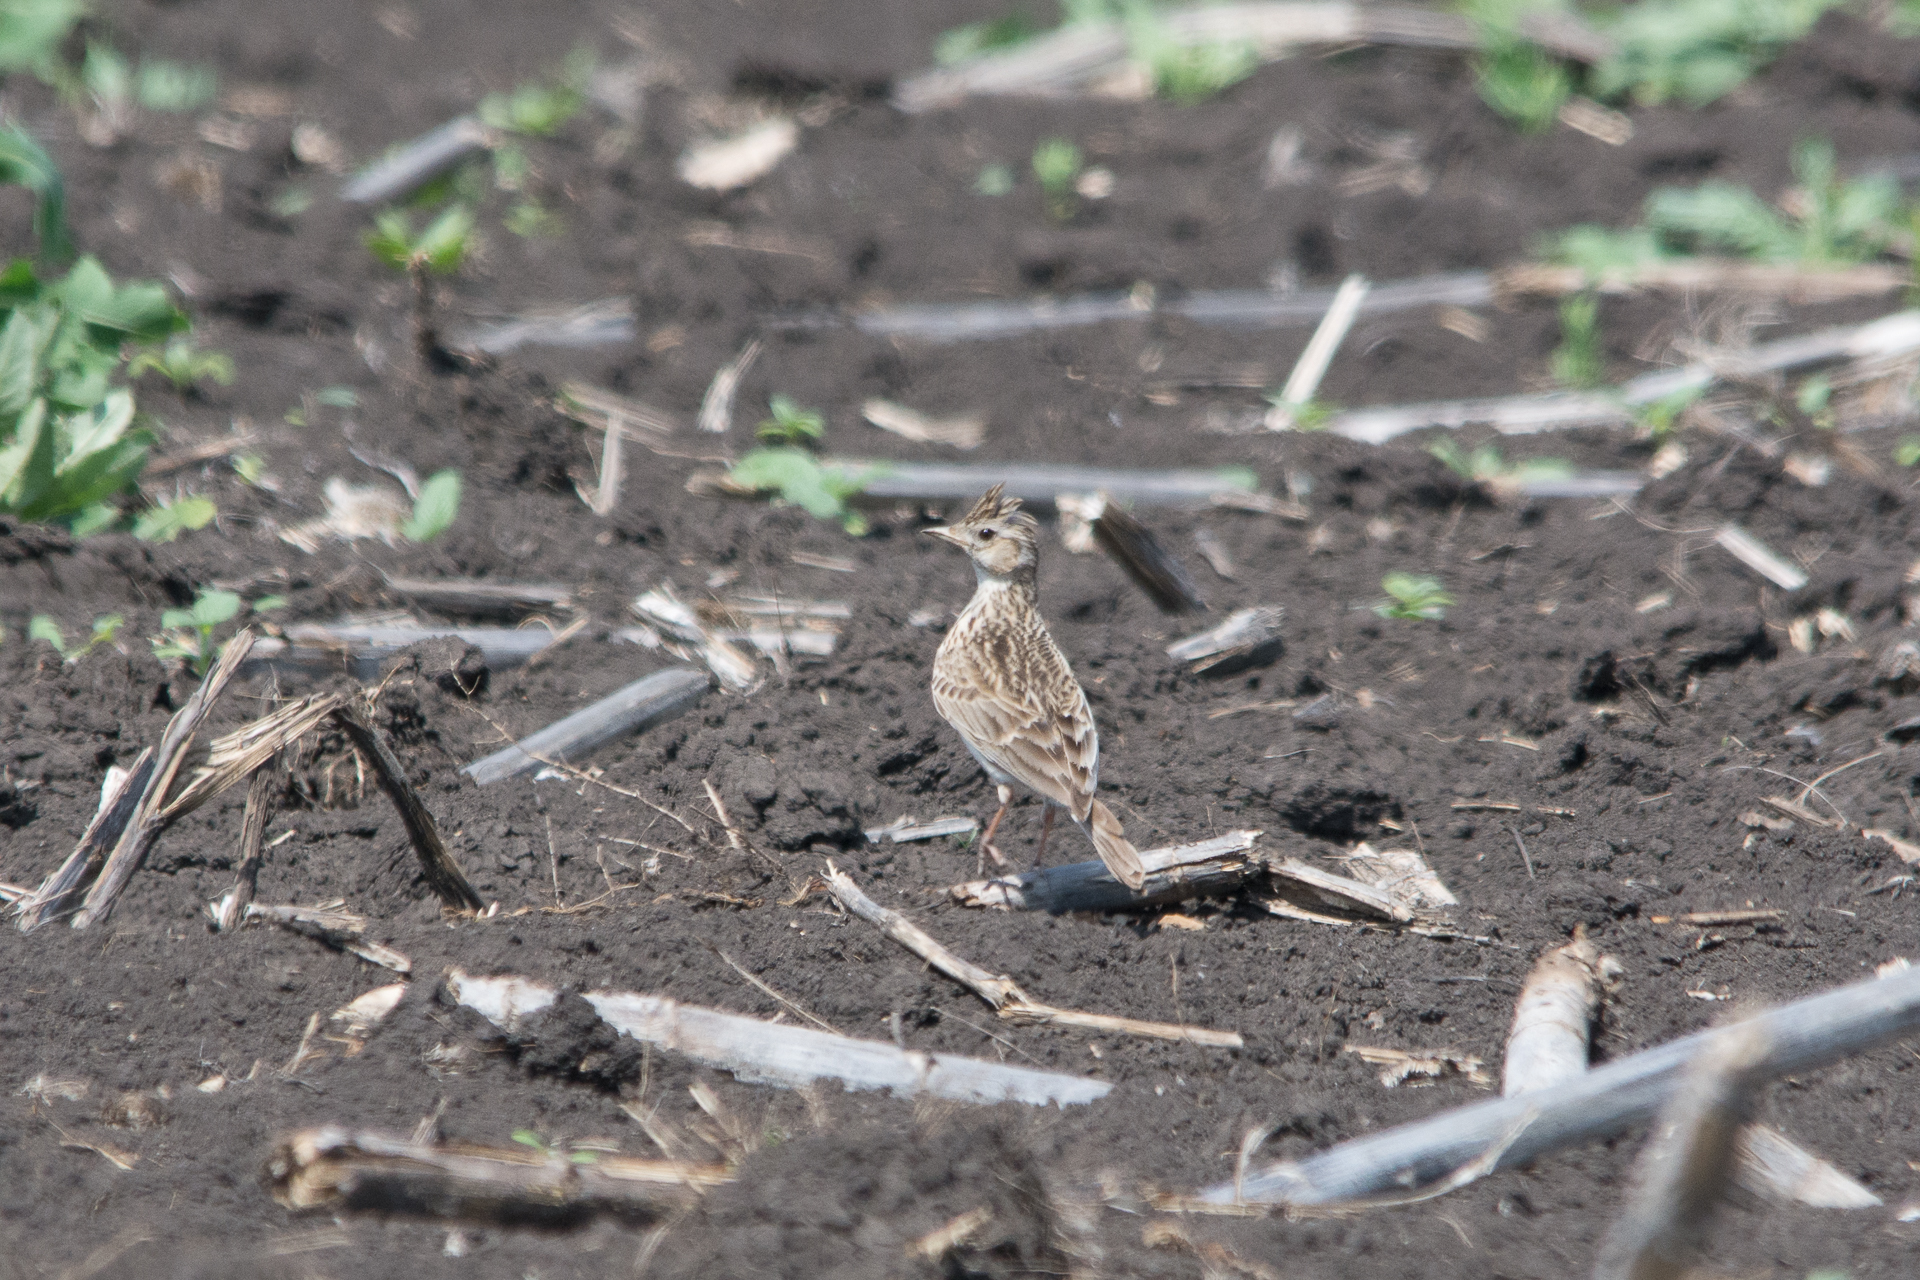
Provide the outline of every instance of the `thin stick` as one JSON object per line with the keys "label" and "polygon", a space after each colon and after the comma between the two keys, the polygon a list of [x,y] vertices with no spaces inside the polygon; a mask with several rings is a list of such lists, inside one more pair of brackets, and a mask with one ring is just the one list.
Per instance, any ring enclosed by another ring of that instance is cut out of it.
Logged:
{"label": "thin stick", "polygon": [[346,733],[356,750],[372,765],[380,783],[399,812],[427,882],[444,904],[455,909],[479,912],[487,906],[443,844],[433,818],[417,794],[396,757],[381,738],[353,707],[343,707],[332,712],[331,720]]}
{"label": "thin stick", "polygon": [[900,914],[875,904],[829,859],[825,876],[830,893],[850,912],[865,919],[943,973],[961,983],[1010,1021],[1073,1026],[1218,1047],[1240,1048],[1244,1042],[1237,1033],[1213,1031],[1177,1024],[1145,1022],[1127,1018],[1059,1009],[1034,1001],[1010,977],[992,974],[955,954]]}
{"label": "thin stick", "polygon": [[258,874],[264,860],[264,833],[273,812],[273,792],[279,779],[277,767],[264,765],[255,770],[250,784],[243,817],[239,862],[233,887],[218,901],[215,917],[216,931],[231,930],[255,898]]}
{"label": "thin stick", "polygon": [[736,850],[743,850],[745,846],[744,839],[734,825],[718,792],[710,780],[703,778],[702,784],[711,805],[728,838],[730,846]]}
{"label": "thin stick", "polygon": [[781,993],[743,967],[724,951],[714,948],[715,954],[756,988],[788,1009],[823,1030],[838,1035],[845,1035],[840,1030]]}
{"label": "thin stick", "polygon": [[1785,590],[1793,591],[1805,586],[1809,578],[1804,572],[1784,560],[1751,535],[1734,525],[1728,524],[1720,529],[1715,537],[1715,542],[1751,568]]}
{"label": "thin stick", "polygon": [[1679,1280],[1688,1274],[1714,1210],[1732,1182],[1738,1135],[1747,1118],[1754,1090],[1765,1081],[1766,1042],[1756,1028],[1749,1027],[1743,1035],[1723,1035],[1696,1059],[1663,1112],[1641,1160],[1638,1189],[1602,1244],[1594,1280]]}
{"label": "thin stick", "polygon": [[492,132],[475,116],[465,114],[400,147],[395,153],[360,171],[341,189],[340,198],[349,203],[376,204],[397,198],[491,145]]}
{"label": "thin stick", "polygon": [[466,766],[462,771],[483,786],[534,771],[546,758],[561,760],[581,756],[616,738],[641,731],[683,713],[699,701],[712,686],[708,674],[683,667],[672,667],[636,681],[515,743]]}
{"label": "thin stick", "polygon": [[101,803],[71,855],[39,887],[15,905],[20,931],[28,932],[72,909],[81,890],[93,880],[111,848],[115,845],[136,813],[151,779],[154,763],[153,747],[143,748],[129,768],[116,771],[109,786],[104,787]]}
{"label": "thin stick", "polygon": [[697,421],[700,430],[722,435],[730,428],[734,401],[740,382],[762,350],[762,339],[754,336],[734,358],[717,370],[703,398]]}
{"label": "thin stick", "polygon": [[594,514],[603,518],[609,517],[617,509],[623,480],[623,452],[624,430],[609,429],[604,432],[599,475],[597,485],[588,501]]}
{"label": "thin stick", "polygon": [[562,309],[530,313],[492,324],[472,328],[454,336],[449,343],[450,348],[490,356],[504,355],[527,345],[579,348],[632,342],[636,334],[632,300],[625,297],[613,297]]}
{"label": "thin stick", "polygon": [[251,630],[242,630],[226,642],[216,663],[186,704],[170,719],[155,756],[154,769],[134,815],[70,923],[73,928],[82,929],[106,919],[130,877],[142,865],[152,845],[171,820],[163,811],[166,797],[195,733],[250,651],[255,639]]}
{"label": "thin stick", "polygon": [[1059,495],[1104,492],[1112,500],[1139,507],[1161,505],[1194,508],[1207,506],[1216,494],[1227,492],[1251,493],[1248,473],[1240,469],[1190,469],[1134,470],[1019,462],[975,463],[908,463],[840,459],[822,463],[866,478],[860,494],[870,501],[969,501],[993,484],[1003,484],[1006,496],[1020,498],[1031,510],[1052,510]]}
{"label": "thin stick", "polygon": [[1356,273],[1348,276],[1338,288],[1326,313],[1296,363],[1281,393],[1280,402],[1268,416],[1266,426],[1273,430],[1290,429],[1294,423],[1294,412],[1311,402],[1335,354],[1349,332],[1370,287],[1367,279]]}
{"label": "thin stick", "polygon": [[962,905],[1060,914],[1071,911],[1130,911],[1191,897],[1237,889],[1263,869],[1259,857],[1250,856],[1260,832],[1244,829],[1192,844],[1144,851],[1139,856],[1148,876],[1137,893],[1118,882],[1099,860],[1070,864],[1030,873],[956,885],[948,893]]}
{"label": "thin stick", "polygon": [[387,576],[384,583],[388,591],[414,604],[443,613],[481,617],[516,617],[530,613],[571,611],[573,607],[573,591],[564,585],[536,583],[500,583],[482,580],[451,579],[425,580]]}
{"label": "thin stick", "polygon": [[421,1141],[330,1125],[295,1133],[281,1142],[268,1165],[276,1200],[292,1209],[327,1208],[472,1220],[505,1227],[568,1227],[602,1216],[647,1223],[690,1205],[700,1192],[733,1179],[727,1166],[649,1160],[595,1151],[592,1159],[576,1159],[573,1151]]}
{"label": "thin stick", "polygon": [[1530,880],[1536,879],[1535,872],[1528,851],[1518,830],[1509,826],[1510,833],[1514,837]]}
{"label": "thin stick", "polygon": [[[842,1036],[679,1003],[663,997],[621,991],[591,991],[583,997],[611,1028],[652,1046],[669,1049],[700,1062],[730,1071],[739,1081],[799,1089],[820,1080],[836,1080],[853,1089],[890,1089],[903,1096],[925,1095],[981,1104],[1014,1101],[1036,1106],[1089,1104],[1110,1092],[1112,1086],[1104,1081],[945,1054],[934,1056],[901,1049],[891,1043]],[[453,999],[508,1030],[554,1003],[559,993],[552,987],[512,977],[478,977],[454,969],[446,979]]]}
{"label": "thin stick", "polygon": [[[1249,1202],[1308,1205],[1329,1204],[1425,1185],[1481,1156],[1530,1111],[1535,1114],[1496,1162],[1501,1169],[1526,1164],[1547,1154],[1618,1133],[1651,1117],[1673,1093],[1688,1064],[1725,1030],[1697,1033],[1613,1062],[1566,1084],[1515,1098],[1490,1100],[1350,1141],[1299,1161],[1273,1165],[1246,1179],[1245,1196]],[[1750,1020],[1770,1045],[1765,1066],[1769,1075],[1796,1074],[1867,1050],[1920,1029],[1920,968],[1826,992],[1780,1007]],[[1200,1198],[1209,1203],[1229,1203],[1235,1191],[1231,1182],[1202,1191]]]}

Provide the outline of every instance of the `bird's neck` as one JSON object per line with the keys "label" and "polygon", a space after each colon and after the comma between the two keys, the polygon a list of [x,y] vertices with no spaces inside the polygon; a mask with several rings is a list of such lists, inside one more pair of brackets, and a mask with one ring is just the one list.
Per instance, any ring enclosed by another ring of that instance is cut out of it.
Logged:
{"label": "bird's neck", "polygon": [[1034,575],[1030,572],[1008,576],[991,574],[976,565],[977,588],[970,607],[984,604],[990,601],[1019,602],[1031,606],[1037,604],[1037,591]]}

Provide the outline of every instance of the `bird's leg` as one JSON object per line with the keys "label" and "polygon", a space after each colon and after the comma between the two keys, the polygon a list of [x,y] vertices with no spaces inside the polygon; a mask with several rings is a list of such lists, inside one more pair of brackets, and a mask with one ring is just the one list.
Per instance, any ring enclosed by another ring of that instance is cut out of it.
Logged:
{"label": "bird's leg", "polygon": [[982,836],[980,844],[981,856],[978,874],[984,874],[985,858],[990,856],[998,868],[1007,868],[1008,863],[992,842],[994,834],[1007,813],[1012,796],[1010,785],[1000,783],[997,788],[999,807]]}
{"label": "bird's leg", "polygon": [[1048,837],[1055,818],[1056,806],[1047,802],[1044,807],[1043,827],[1033,867],[1038,868],[1043,860]]}

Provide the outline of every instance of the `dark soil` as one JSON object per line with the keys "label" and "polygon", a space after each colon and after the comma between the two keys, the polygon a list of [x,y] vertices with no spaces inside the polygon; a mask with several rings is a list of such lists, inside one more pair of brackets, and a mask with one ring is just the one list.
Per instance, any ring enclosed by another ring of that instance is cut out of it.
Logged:
{"label": "dark soil", "polygon": [[[1744,1010],[1852,981],[1913,946],[1913,896],[1877,891],[1904,868],[1887,846],[1808,827],[1748,829],[1741,815],[1863,755],[1820,789],[1851,821],[1919,838],[1920,749],[1883,736],[1920,713],[1920,695],[1874,674],[1905,628],[1920,513],[1902,480],[1803,485],[1757,454],[1709,437],[1632,505],[1495,501],[1462,486],[1420,448],[1205,429],[1259,407],[1252,391],[1147,389],[1255,362],[1277,384],[1308,333],[1223,331],[1159,319],[972,345],[887,344],[847,331],[779,332],[742,386],[732,449],[775,390],[826,409],[835,453],[945,459],[860,423],[867,396],[989,416],[985,460],[1253,466],[1269,491],[1310,482],[1307,527],[1242,513],[1141,513],[1196,566],[1213,609],[1284,604],[1287,652],[1273,665],[1214,681],[1175,668],[1163,646],[1201,624],[1160,616],[1110,562],[1045,545],[1041,601],[1104,729],[1103,791],[1141,848],[1255,826],[1271,850],[1315,861],[1355,841],[1420,841],[1485,945],[1326,929],[1229,901],[1188,910],[1205,923],[968,913],[943,899],[976,858],[955,842],[868,848],[860,830],[909,814],[988,813],[992,792],[925,692],[938,632],[907,619],[967,599],[967,566],[916,534],[922,513],[883,510],[863,541],[793,511],[688,495],[692,457],[639,457],[618,512],[601,522],[572,493],[590,443],[549,405],[557,381],[580,376],[692,417],[712,372],[772,315],[801,307],[1117,288],[1252,288],[1288,269],[1309,285],[1506,264],[1553,228],[1630,220],[1653,185],[1714,176],[1778,190],[1794,137],[1828,135],[1849,164],[1912,149],[1920,50],[1842,16],[1714,109],[1638,109],[1623,148],[1565,130],[1521,139],[1483,109],[1458,56],[1392,50],[1290,60],[1202,106],[984,102],[911,119],[885,105],[885,83],[923,65],[934,34],[993,5],[653,5],[416,2],[391,10],[201,1],[109,5],[103,23],[125,49],[217,64],[224,84],[286,94],[244,153],[200,142],[189,119],[149,116],[112,148],[90,148],[44,91],[15,79],[6,94],[65,170],[78,239],[117,275],[175,280],[205,344],[234,353],[241,379],[200,399],[142,387],[175,453],[250,418],[277,491],[202,465],[164,481],[217,497],[221,525],[167,546],[8,529],[0,539],[0,881],[33,885],[66,855],[94,808],[104,768],[152,743],[193,680],[146,653],[160,613],[211,583],[289,595],[297,621],[393,607],[380,573],[569,583],[595,625],[534,670],[499,670],[469,699],[429,654],[396,665],[379,716],[495,919],[448,920],[417,878],[399,821],[336,737],[318,742],[273,820],[261,902],[344,901],[415,963],[409,996],[357,1055],[323,1040],[324,1057],[284,1076],[307,1022],[392,976],[297,934],[260,926],[214,935],[201,908],[232,882],[243,795],[232,791],[167,834],[104,928],[0,932],[0,1276],[613,1276],[883,1276],[938,1273],[907,1245],[967,1210],[994,1214],[945,1274],[1202,1275],[1195,1253],[1145,1243],[1153,1219],[1094,1206],[1091,1187],[1188,1189],[1227,1177],[1246,1130],[1277,1125],[1269,1155],[1292,1155],[1486,1096],[1465,1082],[1385,1090],[1348,1044],[1460,1049],[1498,1064],[1516,990],[1534,956],[1583,924],[1626,968],[1595,1049],[1612,1059]],[[529,150],[563,237],[521,240],[484,208],[485,254],[446,290],[447,323],[628,293],[640,317],[633,344],[419,372],[410,357],[406,292],[358,244],[365,218],[287,151],[296,123],[321,123],[357,163],[590,45],[619,60],[639,42],[664,68],[629,146],[591,111]],[[276,1136],[322,1122],[504,1144],[517,1129],[653,1154],[623,1099],[710,1154],[689,1085],[704,1079],[754,1147],[738,1177],[664,1232],[607,1222],[568,1234],[289,1214],[263,1181]],[[845,1032],[1113,1080],[1107,1099],[1062,1113],[748,1087],[664,1054],[608,1053],[603,1029],[558,1016],[511,1044],[437,991],[447,967],[649,992],[768,1018],[781,1011],[718,952]],[[602,786],[525,779],[477,789],[458,766],[663,664],[608,637],[636,593],[667,580],[694,598],[719,568],[747,587],[852,603],[837,654],[596,754]],[[1579,1275],[1620,1203],[1635,1141],[1566,1153],[1426,1204],[1335,1220],[1197,1220],[1188,1229],[1284,1276]],[[1545,302],[1486,312],[1482,344],[1415,312],[1361,324],[1324,391],[1350,405],[1544,386],[1558,323]],[[1914,1192],[1914,1054],[1896,1046],[1769,1089],[1763,1114],[1897,1206]],[[1008,1025],[868,927],[793,893],[830,857],[961,953],[1061,1006],[1240,1030],[1241,1052]],[[1733,1275],[1910,1275],[1918,1228],[1893,1217],[1736,1204],[1713,1233],[1714,1261]],[[292,549],[276,531],[318,514],[325,479],[381,480],[349,450],[466,476],[460,521],[428,547]],[[677,183],[673,159],[733,99],[773,96],[813,120],[796,155],[747,192],[714,198]],[[970,194],[975,174],[1060,133],[1117,173],[1115,195],[1054,226],[1028,180],[1000,201]],[[1612,375],[1631,376],[1715,314],[1649,298],[1604,305]],[[1389,570],[1436,573],[1459,601],[1442,623],[1389,622],[1368,608]],[[1776,592],[1710,542],[1728,519],[1809,566],[1804,591]],[[127,646],[65,666],[22,633],[36,612],[74,629],[122,612]],[[1386,133],[1411,135],[1431,189],[1338,194]],[[1511,443],[1594,466],[1641,466],[1650,449],[1619,432]],[[1303,128],[1311,176],[1270,192],[1259,172],[1279,124]],[[1894,302],[1771,309],[1762,337],[1872,317]],[[1650,917],[1751,905],[1785,912],[1777,928],[1685,929]],[[688,244],[688,229],[713,222],[803,249],[778,255]],[[1785,628],[1828,605],[1857,632],[1800,654]],[[215,711],[214,732],[259,715],[270,687],[240,681]],[[734,852],[712,824],[701,782],[711,779],[754,847]],[[1335,715],[1216,711],[1332,692]],[[162,180],[187,156],[220,174],[206,201]],[[1237,577],[1213,578],[1190,549],[1204,527],[1229,551]],[[353,386],[359,407],[282,415],[326,385]],[[15,1092],[39,1075],[86,1087],[73,1101]],[[796,549],[854,559],[854,576],[791,564]],[[1019,859],[1039,833],[1028,801],[1004,841]],[[5,196],[9,246],[26,244],[25,203]],[[316,197],[297,218],[271,212],[290,185]],[[626,792],[689,818],[698,840]],[[79,1143],[137,1154],[126,1171]],[[1086,856],[1071,830],[1048,859]],[[1884,460],[1889,431],[1855,437]]]}

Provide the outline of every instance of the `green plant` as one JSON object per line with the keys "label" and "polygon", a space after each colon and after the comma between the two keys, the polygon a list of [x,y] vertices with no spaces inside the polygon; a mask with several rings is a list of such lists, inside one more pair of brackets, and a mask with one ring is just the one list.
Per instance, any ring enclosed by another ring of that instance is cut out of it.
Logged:
{"label": "green plant", "polygon": [[1656,440],[1663,440],[1676,429],[1684,412],[1698,401],[1703,391],[1699,388],[1690,388],[1635,407],[1633,411],[1636,422],[1645,435]]}
{"label": "green plant", "polygon": [[550,1142],[542,1137],[536,1130],[522,1128],[513,1131],[510,1136],[513,1142],[530,1147],[548,1158],[563,1157],[570,1163],[582,1165],[596,1163],[598,1156],[594,1150],[571,1150],[562,1142]]}
{"label": "green plant", "polygon": [[1454,598],[1446,593],[1437,578],[1392,571],[1382,579],[1382,588],[1389,598],[1373,605],[1375,614],[1385,618],[1412,620],[1438,620],[1444,618],[1446,607],[1455,603]]}
{"label": "green plant", "polygon": [[30,640],[41,640],[51,645],[67,665],[77,662],[98,645],[114,645],[118,631],[125,620],[118,614],[95,618],[91,634],[84,644],[69,648],[62,629],[54,619],[45,615],[35,615],[30,620],[27,633]]}
{"label": "green plant", "polygon": [[453,470],[443,470],[430,477],[420,488],[410,517],[401,528],[401,534],[414,543],[430,541],[449,528],[457,517],[461,498],[462,484],[460,473]]}
{"label": "green plant", "polygon": [[824,435],[825,419],[818,411],[803,409],[789,396],[777,394],[771,397],[769,404],[771,417],[758,424],[756,431],[758,438],[777,444],[796,445],[819,439]]}
{"label": "green plant", "polygon": [[1745,187],[1712,181],[1693,188],[1658,188],[1645,200],[1643,224],[1618,231],[1589,225],[1574,227],[1547,242],[1548,257],[1582,268],[1591,277],[1626,270],[1651,262],[1706,252],[1729,252],[1748,260],[1818,266],[1866,262],[1910,240],[1912,218],[1902,206],[1899,184],[1888,174],[1840,180],[1831,144],[1810,138],[1794,146],[1791,163],[1798,184],[1779,209]]}
{"label": "green plant", "polygon": [[1912,467],[1920,463],[1920,435],[1903,435],[1896,446],[1893,457],[1896,464],[1903,467]]}
{"label": "green plant", "polygon": [[1189,104],[1209,98],[1251,75],[1260,65],[1259,50],[1249,41],[1218,41],[1189,44],[1176,40],[1151,0],[1122,0],[1121,15],[1131,59],[1147,69],[1157,93],[1179,103]]}
{"label": "green plant", "polygon": [[134,399],[129,391],[110,382],[120,372],[126,344],[154,342],[185,328],[187,321],[155,283],[116,285],[90,256],[77,262],[63,279],[42,281],[29,261],[15,260],[0,276],[0,510],[21,519],[97,527],[113,516],[105,501],[129,486],[144,463],[151,434],[134,427]]}
{"label": "green plant", "polygon": [[1444,439],[1428,446],[1430,453],[1463,479],[1498,489],[1518,488],[1533,480],[1562,479],[1573,475],[1572,465],[1564,459],[1550,458],[1529,459],[1509,464],[1496,446],[1484,443],[1468,452],[1451,439]]}
{"label": "green plant", "polygon": [[803,449],[785,445],[755,449],[744,455],[729,473],[728,480],[745,489],[777,492],[782,502],[801,507],[817,519],[838,521],[849,535],[863,536],[869,528],[864,516],[848,508],[847,499],[860,492],[876,473],[870,470],[855,474],[833,464],[825,464]]}
{"label": "green plant", "polygon": [[1598,326],[1598,300],[1591,292],[1583,292],[1565,297],[1558,308],[1562,339],[1550,357],[1551,374],[1560,385],[1574,389],[1594,389],[1604,384],[1605,362]]}
{"label": "green plant", "polygon": [[973,186],[974,192],[982,196],[995,197],[1005,196],[1013,190],[1014,180],[1012,171],[1007,165],[999,163],[989,163],[981,168]]}
{"label": "green plant", "polygon": [[127,374],[129,380],[136,380],[149,370],[157,371],[170,382],[177,391],[184,395],[192,391],[197,383],[205,379],[226,387],[234,382],[236,371],[232,357],[223,351],[199,351],[190,339],[182,337],[169,342],[161,352],[145,352],[135,357],[128,367]]}
{"label": "green plant", "polygon": [[1056,137],[1044,140],[1037,145],[1031,160],[1032,169],[1042,188],[1048,214],[1057,221],[1070,221],[1076,209],[1075,183],[1083,167],[1082,153],[1079,148],[1067,139]]}
{"label": "green plant", "polygon": [[[63,262],[72,256],[72,246],[66,229],[63,181],[58,169],[38,142],[17,126],[8,124],[0,128],[0,183],[24,186],[37,196],[33,222],[33,230],[41,255],[48,260]],[[0,10],[0,22],[4,21],[4,10]]]}
{"label": "green plant", "polygon": [[88,9],[83,0],[0,0],[0,76],[13,71],[27,71],[56,86],[63,84],[67,76],[59,53],[69,34]]}
{"label": "green plant", "polygon": [[189,609],[172,609],[164,611],[161,618],[162,635],[151,642],[154,655],[162,661],[175,658],[185,659],[194,676],[204,677],[222,648],[213,638],[216,628],[238,616],[247,607],[241,597],[231,591],[202,589]]}
{"label": "green plant", "polygon": [[217,516],[217,507],[212,500],[199,496],[185,496],[169,502],[162,500],[136,516],[132,531],[135,537],[145,541],[167,543],[174,541],[182,532],[204,528]]}
{"label": "green plant", "polygon": [[558,83],[526,82],[509,91],[490,94],[484,97],[476,110],[482,121],[494,129],[530,136],[551,136],[583,108],[588,83],[593,72],[594,56],[591,50],[584,47],[569,55]]}
{"label": "green plant", "polygon": [[1473,61],[1476,85],[1483,101],[1525,133],[1541,133],[1553,125],[1573,90],[1573,78],[1565,65],[1533,44],[1516,38],[1489,38]]}
{"label": "green plant", "polygon": [[1776,56],[1786,45],[1803,37],[1835,0],[1644,0],[1616,11],[1602,29],[1615,43],[1615,52],[1592,69],[1587,88],[1597,96],[1610,97],[1626,94],[1649,106],[1675,97],[1693,106],[1703,106],[1733,90]]}
{"label": "green plant", "polygon": [[933,52],[937,65],[952,65],[980,55],[1008,48],[1023,43],[1038,31],[1026,14],[1016,11],[995,18],[971,23],[947,30],[936,38]]}
{"label": "green plant", "polygon": [[410,217],[402,210],[385,210],[376,217],[375,228],[362,238],[377,259],[407,274],[413,285],[412,321],[416,351],[423,364],[431,360],[438,344],[432,316],[432,276],[455,273],[470,253],[475,222],[472,209],[465,203],[453,203],[415,235]]}

